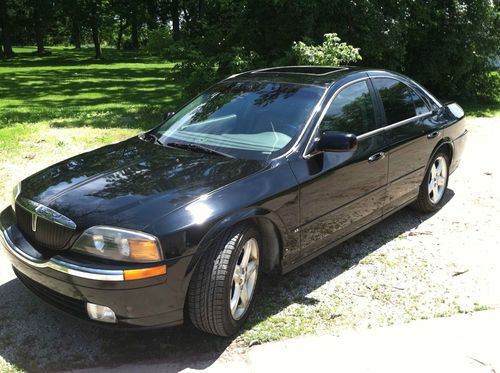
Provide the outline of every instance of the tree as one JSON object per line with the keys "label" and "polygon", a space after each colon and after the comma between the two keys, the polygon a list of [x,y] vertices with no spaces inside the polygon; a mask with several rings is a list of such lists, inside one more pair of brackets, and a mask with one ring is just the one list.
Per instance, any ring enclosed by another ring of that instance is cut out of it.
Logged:
{"label": "tree", "polygon": [[324,40],[323,44],[316,46],[308,45],[301,41],[293,43],[292,52],[295,56],[298,64],[305,65],[326,65],[335,66],[344,65],[362,60],[359,49],[345,43],[338,37],[336,33],[329,33],[324,35]]}
{"label": "tree", "polygon": [[76,49],[80,49],[82,42],[82,19],[81,0],[63,0],[61,3],[64,12],[68,17],[71,29],[71,33],[70,42],[74,45]]}
{"label": "tree", "polygon": [[12,49],[11,36],[11,27],[10,23],[9,14],[8,3],[7,5],[8,0],[0,0],[0,18],[1,40],[2,50],[0,50],[0,56],[9,57],[13,57],[14,53]]}
{"label": "tree", "polygon": [[87,0],[87,6],[89,17],[89,23],[91,30],[92,36],[92,40],[94,45],[95,53],[95,59],[101,59],[102,55],[100,35],[100,20],[102,8],[103,7],[102,0]]}
{"label": "tree", "polygon": [[179,0],[171,0],[170,10],[172,22],[172,29],[173,39],[177,41],[180,37],[180,17],[179,4]]}
{"label": "tree", "polygon": [[35,39],[37,47],[37,54],[41,55],[46,54],[45,46],[44,41],[46,32],[48,28],[52,12],[53,2],[49,0],[32,0],[32,20],[34,29]]}

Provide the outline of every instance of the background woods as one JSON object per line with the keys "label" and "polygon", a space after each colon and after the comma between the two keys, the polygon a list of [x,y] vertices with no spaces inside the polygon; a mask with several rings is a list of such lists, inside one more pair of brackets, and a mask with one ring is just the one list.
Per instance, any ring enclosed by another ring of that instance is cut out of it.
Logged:
{"label": "background woods", "polygon": [[[498,100],[500,89],[498,70],[500,39],[499,0],[390,0],[294,0],[136,0],[0,0],[1,56],[14,57],[12,45],[36,45],[36,54],[42,56],[51,53],[47,46],[65,44],[79,49],[86,44],[94,45],[96,59],[106,59],[101,46],[108,46],[133,51],[142,49],[170,60],[180,61],[176,69],[179,76],[187,80],[186,92],[191,95],[221,76],[251,68],[281,64],[306,63],[325,64],[337,61],[390,69],[403,72],[420,81],[445,98],[470,98],[494,101]],[[322,57],[326,34],[335,33],[350,47],[360,48],[346,51],[344,46],[335,46]],[[315,46],[321,57],[311,58],[311,50]],[[343,53],[353,57],[345,59]]]}

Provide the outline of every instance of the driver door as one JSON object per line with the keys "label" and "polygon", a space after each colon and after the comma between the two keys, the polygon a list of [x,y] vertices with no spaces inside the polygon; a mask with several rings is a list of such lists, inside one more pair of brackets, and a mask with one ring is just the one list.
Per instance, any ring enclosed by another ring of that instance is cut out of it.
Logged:
{"label": "driver door", "polygon": [[367,79],[355,82],[342,88],[331,103],[319,127],[319,134],[323,131],[336,131],[352,133],[358,136],[358,148],[353,152],[324,152],[299,158],[291,162],[291,166],[298,179],[300,187],[300,222],[302,257],[306,257],[376,220],[381,217],[386,190],[388,171],[388,159],[385,155],[385,140],[383,132],[369,134],[378,128],[375,112],[376,103],[371,82]]}

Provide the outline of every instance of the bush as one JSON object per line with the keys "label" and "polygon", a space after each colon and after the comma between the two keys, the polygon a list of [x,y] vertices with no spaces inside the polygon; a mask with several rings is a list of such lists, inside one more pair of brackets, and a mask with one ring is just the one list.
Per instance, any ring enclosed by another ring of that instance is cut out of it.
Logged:
{"label": "bush", "polygon": [[153,55],[165,56],[173,43],[173,38],[171,33],[169,29],[164,27],[158,29],[149,31],[147,41],[146,48],[147,52]]}
{"label": "bush", "polygon": [[216,65],[213,59],[207,58],[201,53],[192,49],[191,51],[186,51],[185,60],[175,65],[174,70],[174,79],[179,80],[182,84],[184,88],[183,93],[183,98],[189,98],[194,96],[214,83],[217,77],[217,70]]}
{"label": "bush", "polygon": [[259,60],[259,56],[253,51],[248,51],[244,48],[234,48],[229,51],[219,53],[212,56],[208,56],[194,48],[184,47],[183,61],[177,64],[174,68],[174,78],[179,80],[185,88],[183,94],[186,98],[194,96],[214,83],[218,80],[222,79],[232,74],[242,72],[254,68]]}
{"label": "bush", "polygon": [[312,45],[308,45],[302,41],[293,43],[292,49],[292,53],[295,57],[296,61],[299,65],[328,65],[335,66],[349,64],[361,60],[362,58],[359,52],[359,48],[356,48],[344,42],[341,42],[341,40],[336,33],[328,33],[324,35],[324,43],[318,46]]}

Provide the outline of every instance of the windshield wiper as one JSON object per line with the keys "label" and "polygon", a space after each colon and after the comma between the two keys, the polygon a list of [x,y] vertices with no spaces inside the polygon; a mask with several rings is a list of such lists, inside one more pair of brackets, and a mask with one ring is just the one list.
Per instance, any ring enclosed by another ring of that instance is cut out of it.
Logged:
{"label": "windshield wiper", "polygon": [[158,137],[149,132],[147,132],[140,135],[139,134],[139,138],[145,141],[149,141],[148,142],[160,145],[164,145],[159,141]]}
{"label": "windshield wiper", "polygon": [[196,151],[201,151],[208,154],[213,154],[230,158],[235,158],[235,157],[229,154],[212,149],[213,148],[206,147],[202,145],[194,143],[193,143],[170,142],[163,145],[174,147]]}

